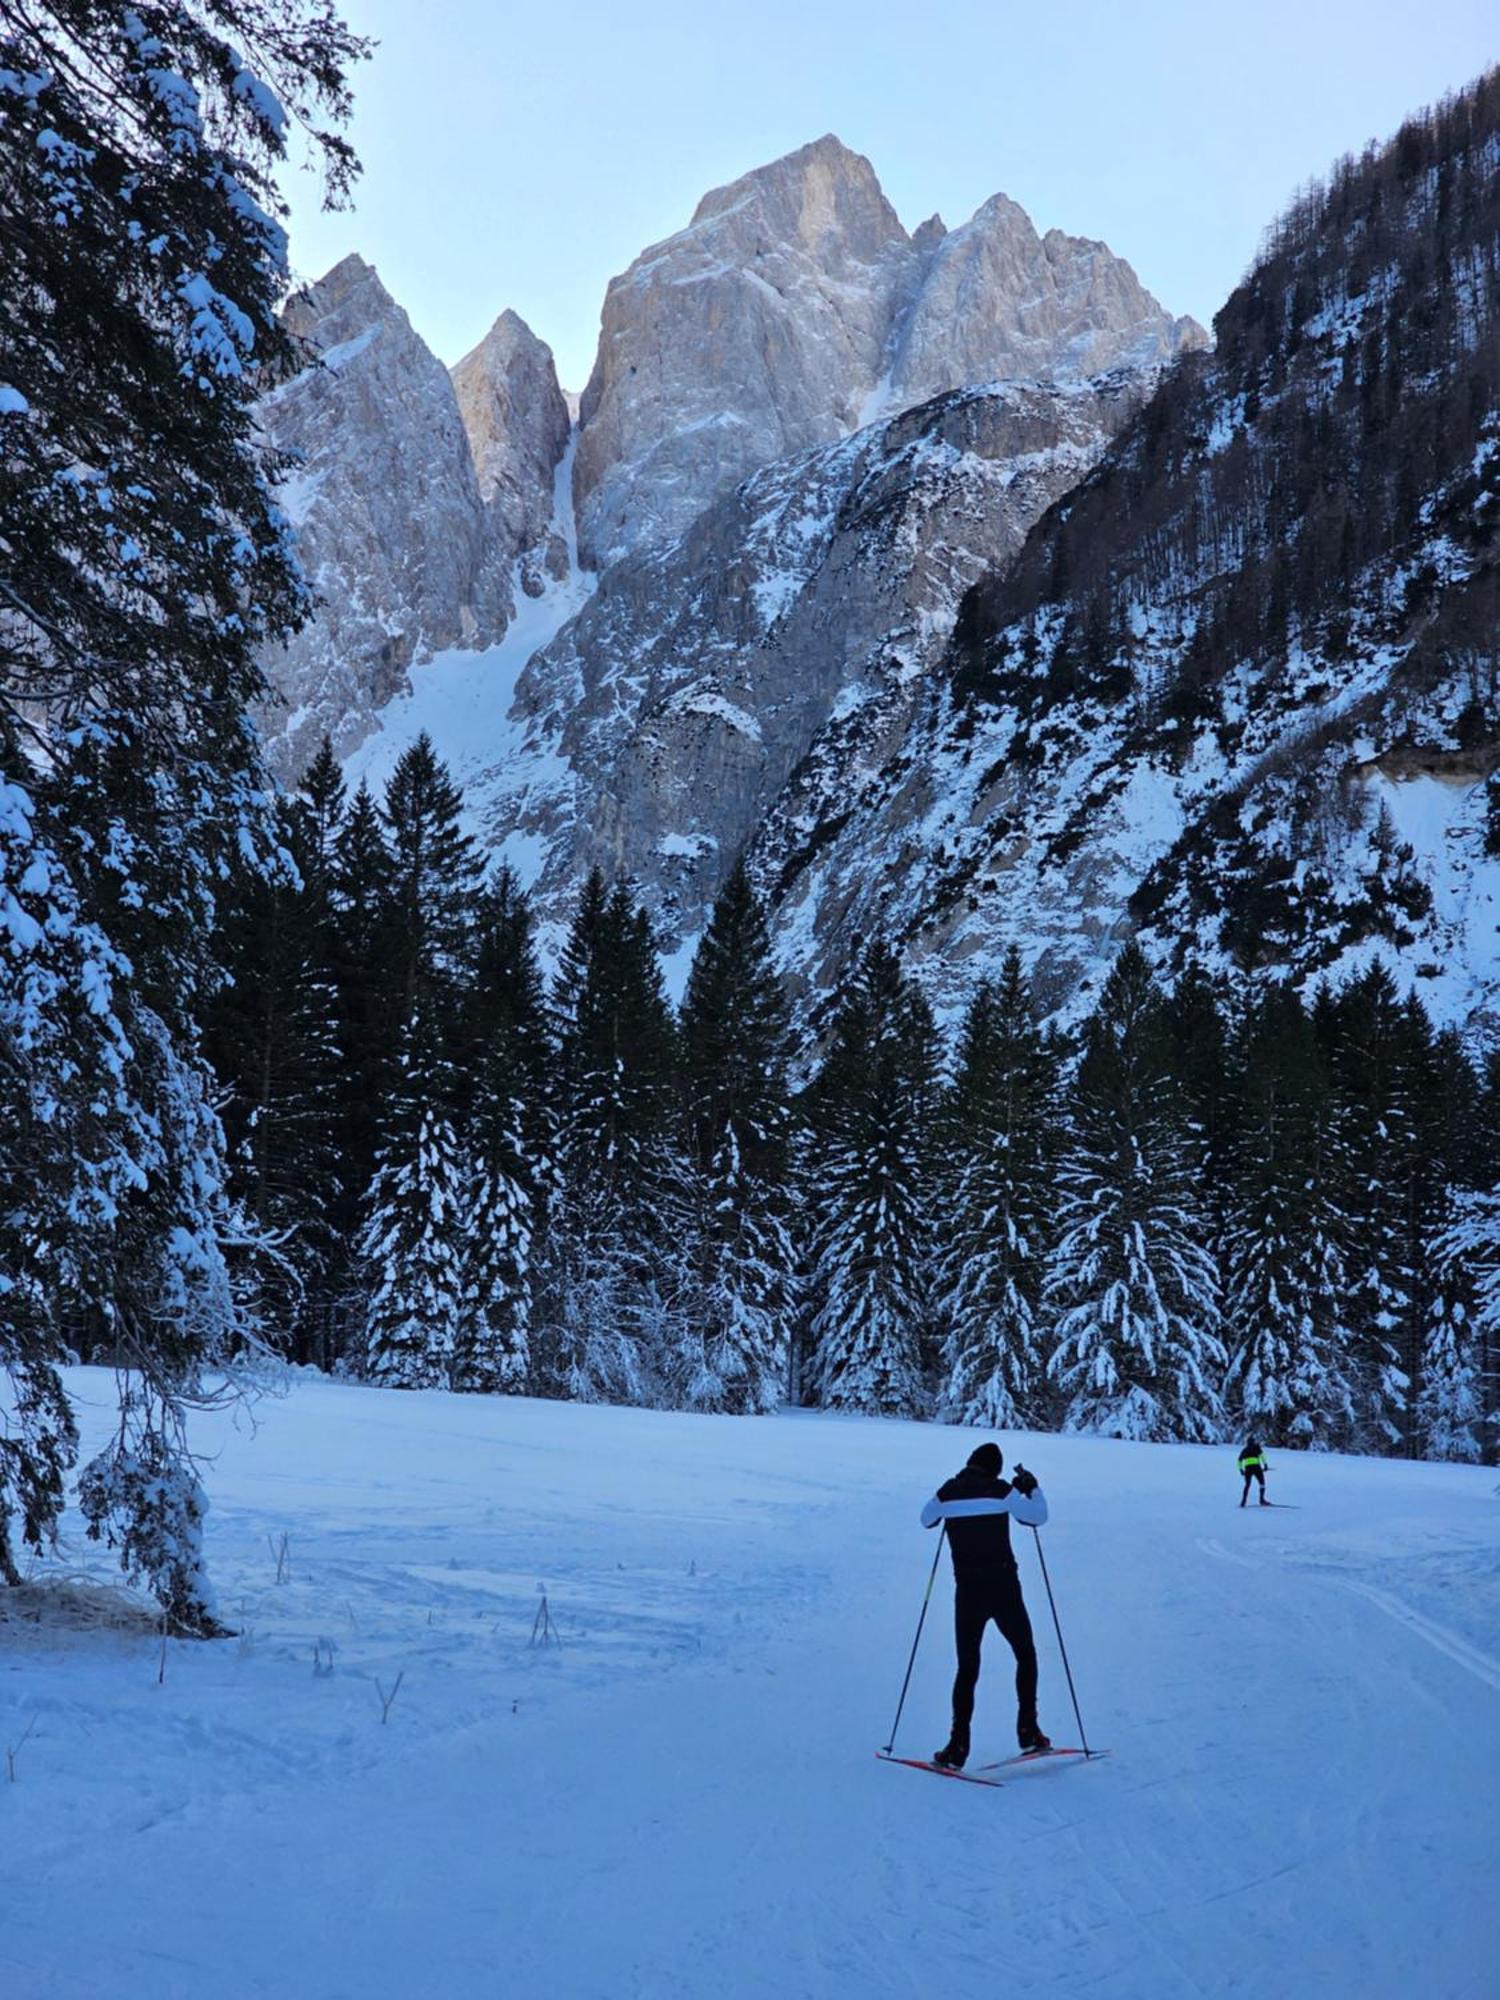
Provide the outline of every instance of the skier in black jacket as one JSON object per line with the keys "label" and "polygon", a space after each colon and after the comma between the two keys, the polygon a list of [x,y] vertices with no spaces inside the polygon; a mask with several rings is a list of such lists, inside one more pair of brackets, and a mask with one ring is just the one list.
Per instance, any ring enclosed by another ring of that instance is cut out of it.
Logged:
{"label": "skier in black jacket", "polygon": [[1002,1478],[1003,1458],[998,1445],[985,1442],[972,1453],[965,1467],[922,1507],[923,1527],[946,1525],[954,1571],[957,1671],[953,1689],[953,1718],[950,1742],[932,1760],[939,1767],[959,1771],[967,1760],[984,1627],[993,1618],[1016,1658],[1017,1738],[1022,1752],[1050,1749],[1037,1718],[1037,1655],[1010,1542],[1009,1519],[1037,1527],[1046,1523],[1049,1509],[1033,1475],[1018,1465],[1011,1483]]}

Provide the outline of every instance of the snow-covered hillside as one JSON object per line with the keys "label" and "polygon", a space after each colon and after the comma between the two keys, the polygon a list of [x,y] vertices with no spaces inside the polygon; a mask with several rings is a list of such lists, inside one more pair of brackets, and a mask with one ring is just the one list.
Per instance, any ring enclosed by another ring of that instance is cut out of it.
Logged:
{"label": "snow-covered hillside", "polygon": [[[1043,1538],[1089,1733],[1111,1762],[1031,1767],[991,1792],[879,1764],[934,1545],[915,1522],[920,1500],[968,1454],[973,1432],[807,1415],[747,1420],[343,1387],[307,1376],[249,1421],[201,1420],[196,1442],[213,1455],[210,1555],[235,1640],[163,1649],[149,1626],[58,1628],[59,1580],[108,1563],[83,1542],[0,1610],[0,1748],[15,1747],[13,1784],[0,1784],[0,1988],[10,2000],[521,1996],[616,2000],[621,1996],[905,1996],[985,1990],[1171,2000],[1238,1994],[1487,2000],[1499,1960],[1492,1775],[1500,1742],[1500,1503],[1492,1470],[1274,1454],[1270,1488],[1283,1509],[1240,1512],[1231,1452],[1074,1438],[1006,1438],[1039,1472],[1053,1512]],[[897,1746],[924,1756],[943,1738],[951,1660],[945,1563]],[[1029,1534],[1020,1563],[1041,1647],[1043,1725],[1070,1741],[1074,1727]],[[1010,1751],[1009,1673],[991,1632],[977,1715],[975,1762]],[[69,1381],[92,1433],[110,1423],[113,1378],[78,1370]],[[543,1587],[562,1643],[530,1646]]]}
{"label": "snow-covered hillside", "polygon": [[1338,978],[1381,957],[1443,1024],[1488,1032],[1496,1013],[1494,873],[1500,734],[1495,651],[1500,594],[1500,80],[1493,74],[1310,190],[1269,235],[1263,256],[1217,317],[1215,352],[1187,357],[1081,482],[1042,518],[1018,556],[965,599],[944,670],[930,676],[905,741],[856,794],[835,785],[789,830],[768,815],[753,850],[758,877],[782,893],[776,920],[787,960],[824,986],[879,923],[942,1003],[957,1004],[1015,943],[1048,1007],[1082,1009],[1133,929],[1166,969],[1193,957],[1235,976]]}

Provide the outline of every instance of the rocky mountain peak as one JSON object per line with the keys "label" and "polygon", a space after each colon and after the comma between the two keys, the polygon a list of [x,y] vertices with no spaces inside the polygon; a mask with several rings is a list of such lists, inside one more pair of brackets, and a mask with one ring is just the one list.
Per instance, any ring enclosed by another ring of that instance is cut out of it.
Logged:
{"label": "rocky mountain peak", "polygon": [[285,319],[291,329],[321,352],[335,347],[371,327],[386,322],[397,322],[409,331],[408,318],[384,286],[375,267],[357,253],[350,253],[318,280],[296,291],[286,304]]}
{"label": "rocky mountain peak", "polygon": [[891,371],[891,398],[914,405],[961,382],[1088,377],[1119,366],[1156,366],[1185,346],[1203,346],[1208,338],[1193,321],[1175,321],[1142,286],[1130,266],[1103,245],[1053,230],[1041,237],[1023,207],[999,192],[983,203],[970,220],[933,243],[919,290],[899,331]]}
{"label": "rocky mountain peak", "polygon": [[643,252],[607,289],[596,365],[583,397],[575,485],[584,558],[599,568],[632,548],[672,537],[716,495],[750,472],[791,452],[836,439],[855,427],[864,398],[881,373],[893,308],[912,263],[910,241],[867,160],[828,136],[703,197],[686,229]]}
{"label": "rocky mountain peak", "polygon": [[566,572],[567,552],[555,520],[555,475],[569,443],[572,419],[558,384],[551,350],[512,309],[504,310],[481,342],[450,371],[458,405],[471,450],[480,494],[491,515],[494,535],[504,553],[521,564],[523,587],[534,593],[547,575],[557,580]]}
{"label": "rocky mountain peak", "polygon": [[490,645],[502,635],[511,612],[508,572],[488,523],[449,374],[416,333],[370,264],[353,254],[287,302],[286,322],[310,350],[309,365],[263,400],[260,418],[272,442],[300,459],[280,498],[298,531],[299,560],[319,591],[319,608],[306,629],[267,658],[267,674],[286,705],[265,720],[273,761],[284,776],[300,773],[325,731],[345,754],[374,729],[379,711],[403,685],[411,662],[449,647]]}
{"label": "rocky mountain peak", "polygon": [[697,231],[717,222],[714,238],[725,248],[731,238],[763,253],[773,243],[794,243],[830,258],[878,259],[895,246],[904,247],[909,239],[886,198],[870,161],[829,134],[702,197],[688,228]]}
{"label": "rocky mountain peak", "polygon": [[775,459],[846,436],[862,424],[966,384],[1007,379],[1084,379],[1120,366],[1155,367],[1183,346],[1203,343],[1202,329],[1174,321],[1106,247],[1052,232],[1044,240],[1015,201],[998,193],[953,232],[935,215],[908,236],[867,159],[828,135],[703,197],[686,229],[647,250],[608,288],[595,367],[583,399],[575,481],[584,557],[599,568],[634,549],[671,540],[718,494]]}

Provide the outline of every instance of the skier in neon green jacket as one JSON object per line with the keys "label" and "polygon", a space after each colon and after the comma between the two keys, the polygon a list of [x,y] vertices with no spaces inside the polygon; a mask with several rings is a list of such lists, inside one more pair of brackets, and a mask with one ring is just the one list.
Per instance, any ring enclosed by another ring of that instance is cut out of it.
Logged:
{"label": "skier in neon green jacket", "polygon": [[1252,1479],[1259,1484],[1259,1505],[1266,1506],[1271,1504],[1266,1496],[1265,1475],[1268,1465],[1258,1441],[1251,1437],[1246,1443],[1239,1457],[1238,1466],[1243,1478],[1243,1488],[1240,1506],[1244,1507],[1248,1499]]}

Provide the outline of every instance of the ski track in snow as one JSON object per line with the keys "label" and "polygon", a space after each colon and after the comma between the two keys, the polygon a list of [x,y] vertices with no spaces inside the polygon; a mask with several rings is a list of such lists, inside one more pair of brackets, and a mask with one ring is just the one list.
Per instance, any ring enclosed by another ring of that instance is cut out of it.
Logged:
{"label": "ski track in snow", "polygon": [[[1424,1640],[1428,1644],[1500,1692],[1500,1659],[1480,1649],[1387,1591],[1381,1589],[1360,1578],[1337,1576],[1332,1579],[1341,1587],[1357,1593]],[[1261,1570],[1266,1565],[1253,1559],[1234,1553],[1212,1538],[1202,1538],[1198,1544],[1205,1552],[1248,1569]]]}
{"label": "ski track in snow", "polygon": [[[1494,2000],[1500,1952],[1493,1779],[1500,1736],[1500,1513],[1495,1471],[1280,1453],[1273,1477],[1300,1512],[1238,1512],[1233,1452],[1054,1437],[1006,1438],[1007,1456],[1036,1464],[1053,1511],[1044,1539],[1089,1737],[1114,1757],[1011,1770],[998,1792],[880,1763],[933,1547],[915,1522],[920,1500],[968,1454],[972,1432],[810,1415],[741,1420],[364,1389],[303,1377],[248,1422],[202,1418],[196,1442],[211,1453],[209,1547],[223,1612],[243,1636],[212,1646],[161,1643],[148,1629],[69,1631],[0,1614],[0,1750],[18,1744],[15,1785],[0,1782],[0,1991],[6,1999],[365,2000],[557,1995],[566,2000],[834,2000],[989,1990],[1181,2000],[1209,1994]],[[952,1591],[944,1561],[896,1750],[925,1757],[945,1733]],[[1042,1721],[1059,1740],[1077,1740],[1030,1534],[1016,1543],[1042,1659]],[[990,1633],[976,1719],[975,1764],[1010,1753],[1009,1655]],[[109,1421],[112,1377],[74,1371],[89,1446]],[[112,1575],[73,1523],[58,1574]],[[542,1585],[562,1644],[529,1646]],[[291,1577],[278,1586],[271,1547],[288,1534]],[[383,1726],[378,1692],[404,1678]]]}

